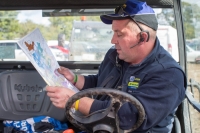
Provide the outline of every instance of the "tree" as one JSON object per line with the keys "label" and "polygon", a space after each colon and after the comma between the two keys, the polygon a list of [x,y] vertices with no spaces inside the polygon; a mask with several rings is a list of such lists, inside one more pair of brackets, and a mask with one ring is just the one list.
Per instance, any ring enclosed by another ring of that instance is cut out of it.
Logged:
{"label": "tree", "polygon": [[[191,4],[190,6],[189,4],[187,8],[191,8],[189,9],[190,13],[188,13],[188,18],[192,19],[191,20],[190,23],[187,19],[186,23],[187,22],[191,25],[193,26],[193,36],[189,36],[191,37],[188,39],[195,38],[199,38],[200,36],[200,13],[199,15],[200,10],[200,6],[199,6],[196,4]],[[185,25],[186,30],[188,29],[187,25],[186,27]]]}
{"label": "tree", "polygon": [[158,14],[157,15],[158,20],[159,24],[164,25],[169,25],[175,28],[176,28],[175,19],[174,14],[172,9],[162,9],[162,12]]}
{"label": "tree", "polygon": [[31,21],[32,20],[28,20],[25,22],[20,23],[20,25],[19,38],[21,38],[28,34],[36,28],[40,29],[41,32],[45,39],[48,40],[52,38],[52,36],[54,36],[53,32],[54,34],[54,32],[53,28],[40,24],[37,24]]}
{"label": "tree", "polygon": [[[186,38],[187,39],[191,39],[200,36],[200,16],[199,11],[200,13],[200,7],[196,4],[191,4],[186,2],[182,2],[182,14],[183,18],[184,30]],[[176,28],[176,26],[174,12],[172,9],[162,9],[162,12],[159,14],[157,16],[159,23],[165,22],[165,24],[167,24],[175,28]]]}
{"label": "tree", "polygon": [[[54,32],[54,37],[53,35],[52,39],[57,39],[57,38],[60,33],[65,34],[67,40],[71,39],[70,38],[71,33],[73,25],[73,21],[81,21],[81,16],[66,16],[62,17],[52,17],[49,19],[51,23],[50,27],[52,28],[49,30],[53,30]],[[84,21],[100,21],[100,20],[99,16],[86,16],[86,20]],[[52,33],[51,31],[50,33]]]}
{"label": "tree", "polygon": [[20,28],[17,18],[18,12],[16,11],[0,11],[0,38],[1,40],[14,39],[18,37],[18,36],[19,26]]}
{"label": "tree", "polygon": [[193,16],[192,18],[193,14],[193,10],[192,12],[193,9],[191,8],[191,4],[190,4],[186,2],[182,2],[182,12],[183,18],[184,30],[186,38],[187,39],[191,39],[195,37],[195,35],[194,31],[195,27],[193,21]]}

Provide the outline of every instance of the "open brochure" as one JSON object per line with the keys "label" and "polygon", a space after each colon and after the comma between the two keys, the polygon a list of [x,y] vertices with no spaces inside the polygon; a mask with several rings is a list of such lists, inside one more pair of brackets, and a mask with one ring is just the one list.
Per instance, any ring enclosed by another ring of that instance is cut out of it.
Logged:
{"label": "open brochure", "polygon": [[70,89],[74,91],[74,92],[78,92],[79,90],[64,77],[64,76],[57,72],[57,69],[60,67],[53,54],[48,45],[46,41],[42,35],[39,29],[37,28],[27,35],[19,40],[18,43],[18,44],[24,52],[30,61],[42,77],[49,86],[62,86]]}

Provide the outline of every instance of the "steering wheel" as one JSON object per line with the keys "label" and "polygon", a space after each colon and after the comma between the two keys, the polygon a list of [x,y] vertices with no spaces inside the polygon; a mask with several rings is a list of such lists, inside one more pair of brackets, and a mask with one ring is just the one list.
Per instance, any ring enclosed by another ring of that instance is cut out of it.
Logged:
{"label": "steering wheel", "polygon": [[[79,92],[72,96],[68,101],[65,108],[66,110],[66,116],[69,122],[81,130],[85,131],[89,133],[109,133],[118,132],[116,133],[125,132],[131,132],[135,130],[141,125],[145,118],[145,112],[143,107],[141,103],[133,96],[127,93],[121,91],[108,88],[91,88]],[[100,110],[92,113],[87,116],[85,116],[71,108],[71,107],[75,101],[81,98],[86,97],[90,97],[90,98],[98,95],[106,95],[110,96],[110,106],[105,109]],[[134,105],[137,108],[138,112],[138,116],[139,114],[137,121],[132,127],[132,128],[128,130],[124,130],[124,131],[119,128],[119,119],[117,113],[120,108],[123,104],[125,102],[129,102]]]}

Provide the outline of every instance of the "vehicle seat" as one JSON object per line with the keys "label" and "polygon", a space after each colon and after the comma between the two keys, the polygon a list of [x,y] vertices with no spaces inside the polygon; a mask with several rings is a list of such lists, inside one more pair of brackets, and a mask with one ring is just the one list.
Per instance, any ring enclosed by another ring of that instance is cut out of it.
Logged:
{"label": "vehicle seat", "polygon": [[180,122],[177,116],[175,114],[174,119],[173,128],[171,133],[181,133],[181,127]]}
{"label": "vehicle seat", "polygon": [[45,91],[43,89],[46,85],[46,84],[43,79],[39,74],[37,71],[14,70],[6,71],[0,73],[0,120],[22,120],[36,116],[41,116],[43,115],[51,117],[56,119],[60,121],[65,121],[65,110],[63,109],[56,108],[51,102]]}

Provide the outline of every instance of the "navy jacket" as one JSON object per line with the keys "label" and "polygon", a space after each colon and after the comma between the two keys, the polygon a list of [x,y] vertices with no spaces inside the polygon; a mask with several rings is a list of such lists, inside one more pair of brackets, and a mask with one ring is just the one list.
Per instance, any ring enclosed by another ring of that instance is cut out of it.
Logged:
{"label": "navy jacket", "polygon": [[[121,88],[121,90],[128,93],[132,95],[139,100],[142,104],[145,110],[146,118],[143,123],[135,132],[144,132],[148,131],[151,133],[167,133],[171,131],[174,118],[173,117],[176,110],[178,106],[183,100],[185,96],[185,91],[187,84],[185,75],[178,63],[174,60],[171,56],[160,44],[158,39],[156,39],[155,47],[148,57],[141,63],[137,65],[131,65],[121,60],[117,59],[117,53],[115,49],[111,48],[107,53],[102,63],[101,63],[99,71],[97,75],[91,75],[85,76],[85,83],[83,89],[98,87],[117,88]],[[118,114],[120,121],[120,128],[126,130],[131,128],[137,119],[137,109],[132,105],[125,103],[119,110]],[[108,101],[105,101],[106,97],[100,99],[93,102],[90,112],[91,112],[105,108],[108,106]]]}

